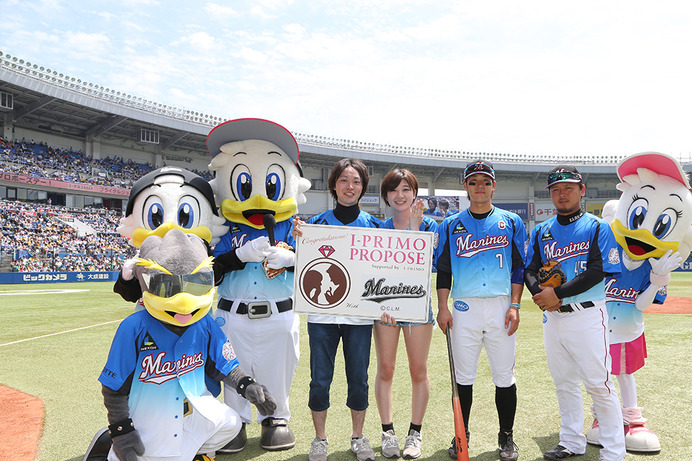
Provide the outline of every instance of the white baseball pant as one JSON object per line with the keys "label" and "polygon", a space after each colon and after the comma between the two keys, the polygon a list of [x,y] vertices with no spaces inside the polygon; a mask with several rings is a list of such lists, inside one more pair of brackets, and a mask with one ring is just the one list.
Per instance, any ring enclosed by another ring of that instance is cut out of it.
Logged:
{"label": "white baseball pant", "polygon": [[586,452],[586,439],[583,433],[584,423],[584,408],[580,380],[592,398],[599,423],[599,443],[604,447],[600,452],[600,459],[607,461],[621,461],[625,455],[625,446],[622,415],[619,398],[610,374],[611,364],[608,341],[608,316],[604,300],[597,300],[594,307],[569,313],[545,312],[543,325],[545,347],[548,367],[555,383],[561,419],[560,444],[578,455]]}

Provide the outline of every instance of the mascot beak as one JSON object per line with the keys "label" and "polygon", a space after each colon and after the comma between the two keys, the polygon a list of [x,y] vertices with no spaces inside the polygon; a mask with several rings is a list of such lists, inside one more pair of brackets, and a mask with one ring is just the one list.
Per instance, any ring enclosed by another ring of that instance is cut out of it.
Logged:
{"label": "mascot beak", "polygon": [[150,314],[155,318],[168,324],[184,327],[193,324],[205,316],[209,311],[213,303],[214,289],[212,288],[208,293],[198,296],[187,293],[180,293],[168,298],[159,297],[149,292],[144,292],[142,298],[145,307]]}
{"label": "mascot beak", "polygon": [[273,201],[262,195],[257,194],[244,201],[238,201],[230,199],[224,199],[221,204],[221,211],[223,215],[228,221],[238,223],[245,224],[258,229],[264,229],[263,216],[267,214],[271,214],[275,216],[276,222],[285,221],[295,214],[297,207],[296,199],[292,197],[277,201]]}
{"label": "mascot beak", "polygon": [[139,248],[144,240],[151,235],[155,235],[162,238],[167,232],[173,229],[178,229],[185,233],[196,235],[209,243],[211,242],[212,236],[211,230],[205,226],[199,226],[194,228],[188,229],[183,228],[172,222],[167,222],[152,230],[142,228],[138,228],[133,231],[132,240],[133,245]]}
{"label": "mascot beak", "polygon": [[618,220],[614,219],[611,225],[616,240],[630,259],[636,261],[645,260],[651,258],[659,258],[665,254],[667,250],[678,251],[679,246],[679,242],[669,242],[663,241],[657,238],[647,229],[641,229],[631,230],[626,227]]}

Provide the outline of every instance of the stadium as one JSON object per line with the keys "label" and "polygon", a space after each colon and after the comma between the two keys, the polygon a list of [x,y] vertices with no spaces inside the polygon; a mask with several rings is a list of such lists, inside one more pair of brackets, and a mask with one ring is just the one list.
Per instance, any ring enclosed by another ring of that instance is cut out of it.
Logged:
{"label": "stadium", "polygon": [[[0,125],[4,150],[0,175],[0,199],[56,209],[63,213],[63,221],[77,228],[80,221],[75,215],[91,209],[115,226],[121,213],[126,207],[130,184],[148,171],[166,165],[183,167],[211,178],[207,166],[210,160],[205,141],[209,130],[226,119],[164,105],[81,80],[7,54],[0,51]],[[414,173],[429,196],[450,195],[452,211],[463,204],[460,175],[467,161],[480,158],[494,162],[498,176],[498,188],[494,200],[497,206],[519,214],[530,231],[535,224],[552,216],[553,206],[544,187],[544,175],[556,162],[556,157],[524,154],[455,151],[359,142],[355,140],[326,138],[315,134],[293,133],[299,144],[301,165],[312,186],[307,195],[308,201],[298,209],[300,215],[308,217],[333,207],[326,185],[326,179],[335,160],[346,157],[360,158],[368,167],[372,179],[362,203],[364,210],[378,217],[386,216],[386,208],[379,196],[379,182],[392,167],[404,166]],[[586,211],[599,215],[605,202],[619,197],[615,165],[630,152],[614,156],[587,153],[574,157],[561,157],[558,162],[576,165],[584,175],[588,187],[584,203]],[[116,267],[128,253],[127,247],[114,236],[108,236],[105,250],[96,258],[108,260],[100,268]],[[9,271],[8,259],[18,259],[4,245],[0,273]],[[680,159],[685,171],[692,171],[692,160]],[[52,261],[41,265],[43,272],[56,266]],[[56,249],[58,256],[65,257],[68,251],[63,247]]]}
{"label": "stadium", "polygon": [[[12,436],[38,445],[26,459],[79,461],[93,433],[104,425],[105,413],[96,381],[118,322],[133,310],[110,290],[123,261],[135,252],[115,230],[126,206],[130,187],[140,177],[158,166],[179,166],[211,179],[206,137],[210,130],[227,119],[166,105],[84,81],[0,51],[0,221],[2,228],[0,259],[0,296],[10,327],[0,338],[0,383],[37,396],[46,403],[44,427],[27,439],[25,432],[6,432],[0,439],[0,458],[11,456],[2,446]],[[360,158],[367,166],[372,177],[361,208],[377,217],[386,218],[388,211],[379,194],[379,184],[389,169],[407,167],[418,177],[426,196],[449,198],[460,210],[464,205],[460,176],[467,162],[481,157],[494,163],[498,185],[493,204],[518,214],[529,230],[555,213],[544,183],[547,171],[558,163],[575,165],[585,177],[587,192],[583,202],[585,210],[599,216],[607,200],[618,199],[616,165],[632,151],[616,156],[587,153],[577,156],[561,156],[463,151],[370,143],[295,132],[303,173],[312,185],[298,212],[304,218],[334,207],[326,184],[333,162],[344,157]],[[665,451],[656,459],[683,459],[691,446],[688,434],[681,444],[679,422],[685,420],[690,401],[684,378],[666,375],[666,364],[684,362],[690,315],[647,316],[647,326],[653,330],[650,348],[656,358],[641,373],[640,393],[648,398],[647,409]],[[543,395],[522,395],[517,420],[534,421],[517,428],[516,438],[528,460],[553,445],[559,422],[553,388],[542,354],[530,355],[543,349],[538,308],[521,309],[526,328],[520,332],[518,380],[526,391],[542,389]],[[446,427],[441,443],[431,442],[425,459],[447,459],[446,446],[450,433],[449,378],[444,340],[436,330],[430,368],[434,398],[428,411],[428,425],[440,424]],[[304,403],[308,376],[307,360],[302,360],[292,389],[295,412],[294,431],[309,434],[312,430]],[[306,436],[292,452],[271,454],[254,447],[239,456],[219,456],[216,460],[245,459],[271,460],[304,458],[310,444]],[[93,291],[63,302],[47,282],[66,282],[71,289],[83,284]],[[679,274],[670,288],[670,295],[689,300],[689,274]],[[30,284],[46,292],[29,306],[18,302],[18,289]],[[493,429],[482,428],[479,420],[473,442],[479,446],[492,446]],[[479,411],[492,412],[492,397],[489,390],[477,392]],[[11,420],[0,420],[0,427],[21,427],[27,415],[7,412]],[[375,410],[371,410],[366,431],[377,435]],[[34,364],[37,373],[18,372],[18,361]],[[329,424],[341,424],[350,417],[335,410]],[[349,451],[336,449],[329,459],[353,459]],[[692,173],[692,158],[679,158],[685,172]],[[19,402],[0,395],[1,409]],[[496,459],[496,450],[473,457],[482,460]],[[584,459],[598,459],[598,450],[590,446]],[[489,373],[479,371],[479,379],[489,383]],[[679,271],[692,271],[689,259]],[[257,439],[257,429],[251,429],[247,437]],[[397,369],[406,370],[405,357]],[[630,454],[627,459],[645,459]],[[83,282],[109,282],[89,285]]]}

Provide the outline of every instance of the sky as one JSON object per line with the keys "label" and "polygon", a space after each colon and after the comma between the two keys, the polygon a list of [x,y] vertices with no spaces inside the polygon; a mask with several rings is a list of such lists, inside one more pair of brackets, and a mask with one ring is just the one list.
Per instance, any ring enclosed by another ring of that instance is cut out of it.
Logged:
{"label": "sky", "polygon": [[357,0],[235,0],[231,1],[123,0],[118,1],[0,0],[3,22],[0,32],[0,51],[85,81],[153,101],[224,118],[261,117],[281,124],[293,132],[376,143],[474,152],[565,155],[608,154],[624,155],[651,150],[691,159],[692,143],[692,5],[685,1],[630,1],[484,0],[479,1]]}

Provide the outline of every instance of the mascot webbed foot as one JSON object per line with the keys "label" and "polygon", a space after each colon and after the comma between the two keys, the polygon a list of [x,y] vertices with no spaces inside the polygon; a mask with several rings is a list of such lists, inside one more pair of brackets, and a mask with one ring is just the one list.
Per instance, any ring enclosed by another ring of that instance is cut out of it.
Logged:
{"label": "mascot webbed foot", "polygon": [[285,419],[268,417],[261,422],[261,430],[260,445],[264,450],[275,451],[291,449],[295,446],[295,438]]}
{"label": "mascot webbed foot", "polygon": [[246,427],[246,423],[242,423],[242,426],[240,431],[236,437],[223,447],[217,451],[217,453],[224,454],[230,454],[237,453],[241,451],[245,448],[247,441]]}

